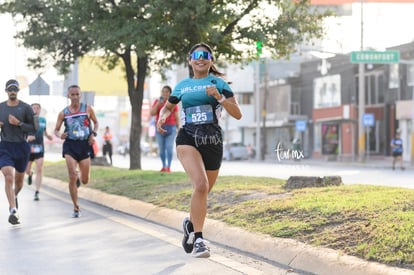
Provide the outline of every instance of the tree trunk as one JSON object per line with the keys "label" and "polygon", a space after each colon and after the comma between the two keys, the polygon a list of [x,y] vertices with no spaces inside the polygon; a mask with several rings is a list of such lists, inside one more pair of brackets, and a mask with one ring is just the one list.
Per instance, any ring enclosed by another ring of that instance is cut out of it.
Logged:
{"label": "tree trunk", "polygon": [[[130,145],[130,149],[129,153],[130,159],[130,170],[141,169],[141,155],[140,142],[142,129],[141,124],[141,111],[142,107],[141,104],[131,104],[132,108],[131,119],[131,125],[129,141]],[[136,91],[136,96],[132,97],[131,100],[138,101],[142,103],[142,94],[140,97]],[[139,101],[139,97],[141,100]]]}
{"label": "tree trunk", "polygon": [[130,62],[128,62],[128,58],[124,59],[126,66],[126,71],[128,84],[128,88],[131,107],[131,126],[129,140],[130,170],[138,169],[142,169],[141,164],[141,150],[140,145],[142,130],[142,119],[141,115],[143,99],[145,78],[148,67],[148,57],[147,56],[143,57],[137,57],[137,72],[136,77],[137,81],[135,81],[134,72]]}

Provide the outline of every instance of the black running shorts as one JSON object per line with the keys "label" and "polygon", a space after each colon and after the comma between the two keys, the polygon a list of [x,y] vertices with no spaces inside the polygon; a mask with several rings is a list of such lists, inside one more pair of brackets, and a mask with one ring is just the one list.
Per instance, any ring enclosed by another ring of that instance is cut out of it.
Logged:
{"label": "black running shorts", "polygon": [[44,152],[39,152],[41,153],[31,153],[29,159],[30,161],[34,161],[41,158],[44,158]]}
{"label": "black running shorts", "polygon": [[189,145],[195,147],[200,153],[202,157],[204,165],[206,170],[218,170],[221,166],[223,154],[223,149],[222,134],[221,129],[218,128],[217,130],[207,132],[199,131],[194,133],[187,131],[183,128],[181,128],[178,133],[176,139],[176,146],[183,145]]}
{"label": "black running shorts", "polygon": [[79,162],[84,159],[86,159],[92,157],[93,151],[92,152],[92,147],[89,145],[88,140],[74,140],[66,139],[63,144],[62,153],[64,159],[65,155],[69,155],[73,158],[78,162]]}

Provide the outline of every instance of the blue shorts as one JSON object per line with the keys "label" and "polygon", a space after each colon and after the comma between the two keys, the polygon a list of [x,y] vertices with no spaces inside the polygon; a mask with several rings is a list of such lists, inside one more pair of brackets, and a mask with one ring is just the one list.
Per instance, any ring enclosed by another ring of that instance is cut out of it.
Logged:
{"label": "blue shorts", "polygon": [[14,167],[16,171],[21,173],[25,172],[29,160],[30,152],[30,145],[26,142],[10,142],[2,141],[0,144],[0,168],[7,167],[5,166],[10,166]]}
{"label": "blue shorts", "polygon": [[69,155],[73,158],[78,162],[79,162],[92,156],[92,147],[89,145],[88,140],[74,140],[66,139],[63,144],[63,148],[62,155],[65,159],[65,155]]}

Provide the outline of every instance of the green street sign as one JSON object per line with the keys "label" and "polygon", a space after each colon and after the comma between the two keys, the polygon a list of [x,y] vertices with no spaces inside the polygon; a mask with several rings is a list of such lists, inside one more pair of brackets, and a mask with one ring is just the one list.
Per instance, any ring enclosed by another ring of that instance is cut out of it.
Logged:
{"label": "green street sign", "polygon": [[390,50],[388,51],[355,51],[351,52],[351,63],[356,63],[377,64],[383,64],[398,63],[400,60],[400,52],[396,50]]}
{"label": "green street sign", "polygon": [[105,112],[96,112],[96,116],[100,118],[104,118],[105,116]]}

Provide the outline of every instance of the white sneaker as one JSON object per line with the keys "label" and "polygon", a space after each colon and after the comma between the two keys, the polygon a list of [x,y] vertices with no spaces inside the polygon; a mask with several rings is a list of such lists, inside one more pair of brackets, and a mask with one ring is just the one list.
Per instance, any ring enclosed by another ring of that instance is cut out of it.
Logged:
{"label": "white sneaker", "polygon": [[198,258],[206,258],[210,257],[210,249],[206,244],[207,241],[206,241],[201,238],[197,238],[197,240],[195,241],[192,253],[192,256]]}
{"label": "white sneaker", "polygon": [[75,209],[73,212],[72,216],[73,218],[77,218],[81,217],[81,213],[80,209],[75,210],[77,209]]}
{"label": "white sneaker", "polygon": [[18,212],[17,214],[17,210],[13,209],[14,210],[11,210],[8,220],[8,222],[12,224],[13,225],[20,224]]}

